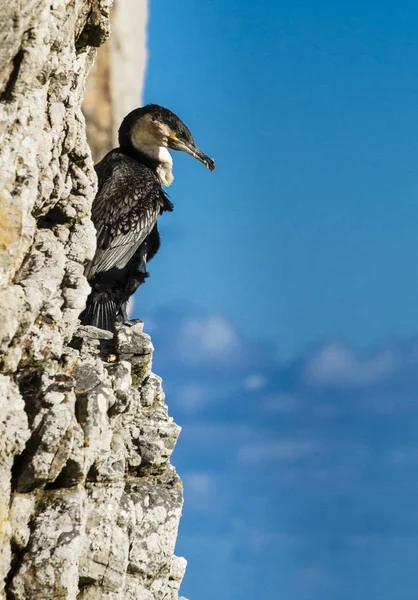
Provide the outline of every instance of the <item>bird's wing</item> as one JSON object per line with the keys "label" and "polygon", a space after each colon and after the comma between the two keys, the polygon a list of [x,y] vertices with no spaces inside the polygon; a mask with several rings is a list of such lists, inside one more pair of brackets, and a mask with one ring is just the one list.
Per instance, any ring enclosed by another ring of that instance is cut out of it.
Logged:
{"label": "bird's wing", "polygon": [[109,164],[102,165],[106,158],[100,163],[101,167],[96,169],[99,177],[99,191],[93,203],[92,212],[92,219],[95,225],[97,234],[97,250],[92,262],[86,269],[86,275],[90,280],[96,273],[116,268],[121,269],[127,265],[137,249],[153,228],[160,212],[163,199],[163,192],[157,179],[151,171],[139,163],[128,158],[122,156],[114,158]]}

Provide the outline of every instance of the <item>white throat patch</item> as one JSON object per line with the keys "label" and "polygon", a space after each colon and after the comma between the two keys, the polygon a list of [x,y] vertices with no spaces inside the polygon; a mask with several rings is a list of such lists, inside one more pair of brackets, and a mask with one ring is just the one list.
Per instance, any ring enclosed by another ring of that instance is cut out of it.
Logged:
{"label": "white throat patch", "polygon": [[157,158],[160,163],[156,170],[159,177],[161,181],[162,185],[169,186],[174,181],[174,177],[172,172],[172,168],[173,162],[171,155],[165,146],[157,148],[158,152]]}

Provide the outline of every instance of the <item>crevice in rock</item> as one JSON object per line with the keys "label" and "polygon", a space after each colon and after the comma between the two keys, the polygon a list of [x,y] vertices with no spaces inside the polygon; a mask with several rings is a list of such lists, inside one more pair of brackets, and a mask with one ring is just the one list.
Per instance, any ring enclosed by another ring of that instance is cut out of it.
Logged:
{"label": "crevice in rock", "polygon": [[4,90],[0,96],[0,101],[9,102],[13,99],[13,95],[14,87],[18,77],[20,69],[24,56],[24,51],[21,47],[17,53],[9,64],[10,65],[8,69],[6,69],[6,74],[8,71],[8,79],[4,86],[4,82],[3,84]]}
{"label": "crevice in rock", "polygon": [[[15,594],[12,588],[13,580],[18,573],[24,561],[25,555],[28,551],[30,547],[30,536],[34,527],[33,514],[28,521],[28,527],[30,531],[29,539],[27,544],[23,546],[18,545],[12,538],[11,543],[11,559],[10,568],[4,580],[5,600],[20,600],[19,596]],[[35,501],[39,503],[39,498]]]}
{"label": "crevice in rock", "polygon": [[18,482],[20,474],[22,471],[24,463],[24,455],[25,449],[22,453],[15,456],[13,462],[11,469],[11,489],[12,493],[16,491],[18,486]]}
{"label": "crevice in rock", "polygon": [[13,541],[11,544],[11,550],[12,556],[10,569],[5,579],[5,588],[6,600],[17,600],[15,595],[11,589],[11,584],[21,565],[22,559],[25,552],[27,548],[19,548]]}
{"label": "crevice in rock", "polygon": [[35,217],[39,217],[37,221],[37,225],[38,229],[52,229],[56,225],[61,225],[74,224],[75,219],[71,220],[65,213],[60,204],[58,203],[50,209],[45,215],[41,216],[34,214]]}
{"label": "crevice in rock", "polygon": [[[41,386],[41,373],[39,369],[35,369],[24,373],[20,373],[18,379],[18,384],[19,390],[25,403],[25,411],[28,418],[30,428],[40,408]],[[20,454],[15,455],[11,469],[11,488],[12,492],[16,491],[19,486],[19,479],[28,456],[30,456],[34,449],[34,437],[36,434],[36,429],[27,441],[23,450]]]}
{"label": "crevice in rock", "polygon": [[33,367],[35,368],[30,368],[24,371],[20,371],[18,375],[18,384],[19,390],[25,403],[25,411],[28,417],[30,427],[31,426],[39,411],[42,401],[42,373],[41,368]]}
{"label": "crevice in rock", "polygon": [[93,0],[93,5],[88,15],[84,26],[81,32],[75,41],[75,48],[79,51],[87,46],[98,47],[107,39],[108,33],[108,29],[104,27],[103,18],[99,6],[98,0]]}
{"label": "crevice in rock", "polygon": [[48,490],[65,489],[75,487],[82,481],[83,477],[83,473],[78,463],[70,458],[69,458],[66,464],[63,468],[58,476],[55,480],[51,482],[46,484],[44,489],[47,491]]}

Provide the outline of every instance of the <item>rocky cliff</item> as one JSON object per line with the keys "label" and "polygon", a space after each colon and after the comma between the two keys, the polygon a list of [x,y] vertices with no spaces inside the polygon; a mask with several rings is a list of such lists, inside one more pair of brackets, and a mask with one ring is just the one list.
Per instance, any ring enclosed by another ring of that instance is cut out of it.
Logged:
{"label": "rocky cliff", "polygon": [[98,47],[108,37],[111,0],[30,0],[14,3],[0,0],[0,339],[1,363],[0,386],[0,576],[0,598],[11,600],[58,598],[176,600],[186,561],[173,555],[182,502],[181,484],[169,460],[180,429],[169,419],[159,378],[151,372],[152,343],[140,326],[118,328],[114,335],[91,328],[77,328],[77,319],[89,290],[82,271],[94,252],[95,234],[89,215],[96,184],[81,106],[86,77]]}
{"label": "rocky cliff", "polygon": [[113,8],[111,12],[111,24],[112,34],[106,44],[101,46],[88,78],[82,107],[86,120],[88,141],[95,162],[99,161],[106,153],[117,145],[118,129],[124,117],[132,110],[142,104],[142,94],[146,69],[147,47],[146,39],[147,35],[148,7],[147,0],[114,0]]}

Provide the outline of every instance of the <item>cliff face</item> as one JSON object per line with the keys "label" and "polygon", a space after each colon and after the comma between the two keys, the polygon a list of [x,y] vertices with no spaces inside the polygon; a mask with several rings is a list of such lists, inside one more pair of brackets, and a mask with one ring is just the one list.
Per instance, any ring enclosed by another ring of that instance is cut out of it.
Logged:
{"label": "cliff face", "polygon": [[142,104],[141,98],[144,79],[147,53],[146,46],[146,29],[148,14],[147,0],[115,0],[111,16],[112,34],[108,42],[99,49],[95,62],[90,72],[83,102],[83,111],[86,118],[89,145],[96,163],[109,151],[117,145],[117,136],[119,127],[124,117],[132,110]]}
{"label": "cliff face", "polygon": [[95,234],[89,215],[96,184],[81,107],[86,76],[99,46],[108,36],[110,0],[32,0],[14,8],[13,3],[0,0],[0,295],[0,582],[0,598],[16,599],[176,599],[186,561],[172,556],[182,504],[181,484],[168,461],[180,430],[167,415],[160,379],[151,373],[152,344],[139,325],[119,328],[114,335],[91,328],[75,328],[89,289],[82,272],[94,252]]}

